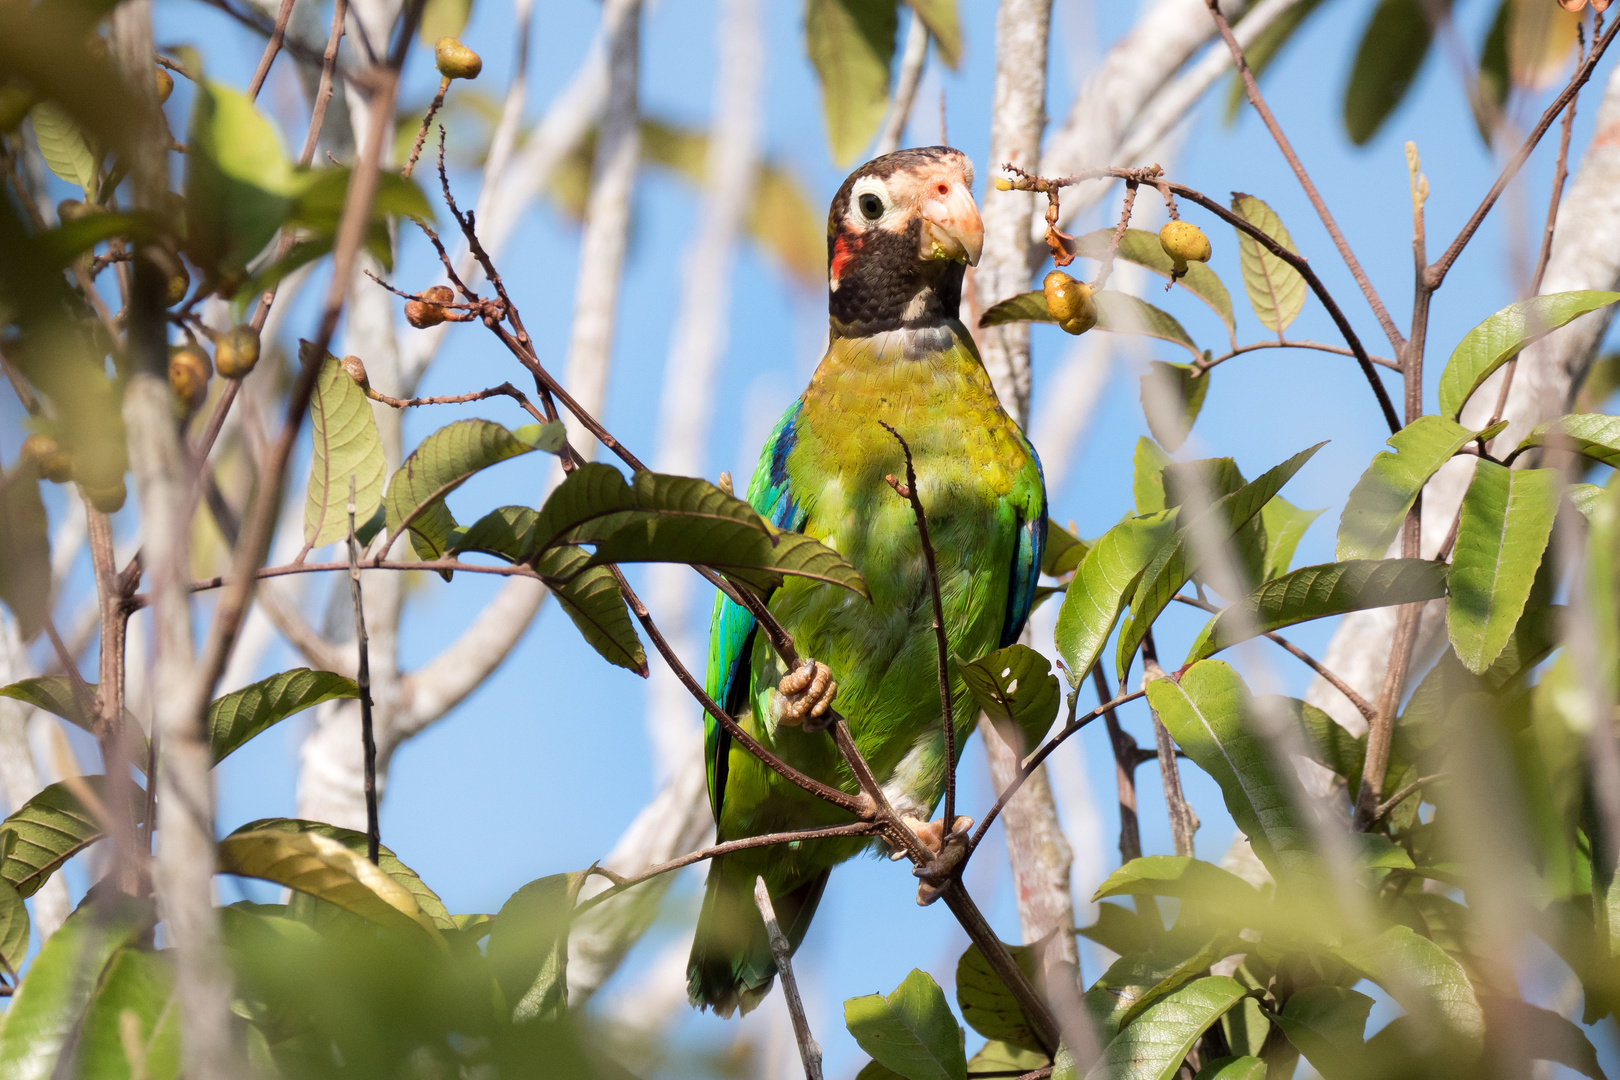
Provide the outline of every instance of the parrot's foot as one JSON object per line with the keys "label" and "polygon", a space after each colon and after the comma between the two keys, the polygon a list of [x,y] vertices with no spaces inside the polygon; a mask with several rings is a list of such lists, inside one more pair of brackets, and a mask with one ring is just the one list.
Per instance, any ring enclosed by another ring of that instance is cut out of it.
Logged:
{"label": "parrot's foot", "polygon": [[783,677],[778,683],[777,719],[779,724],[789,726],[805,725],[807,729],[815,730],[821,725],[815,724],[829,709],[838,690],[828,667],[819,661],[802,661],[797,668]]}
{"label": "parrot's foot", "polygon": [[[935,901],[967,854],[968,836],[974,824],[973,818],[958,816],[951,831],[946,834],[944,819],[926,823],[906,815],[901,821],[910,828],[924,847],[934,855],[932,861],[915,867],[913,873],[920,881],[917,900],[920,906],[927,906]],[[902,853],[897,852],[893,857],[899,857]]]}

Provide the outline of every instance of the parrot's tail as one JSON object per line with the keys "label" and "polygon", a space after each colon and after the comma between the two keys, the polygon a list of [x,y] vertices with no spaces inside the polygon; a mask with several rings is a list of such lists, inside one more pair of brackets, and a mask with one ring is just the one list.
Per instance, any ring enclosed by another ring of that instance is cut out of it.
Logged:
{"label": "parrot's tail", "polygon": [[[692,1005],[711,1009],[724,1018],[738,1011],[748,1013],[769,993],[777,971],[762,918],[754,902],[755,877],[744,869],[746,862],[733,867],[724,855],[711,861],[705,896],[688,965],[688,994]],[[830,872],[826,870],[784,895],[772,895],[772,904],[779,924],[793,951],[801,944],[822,895]]]}

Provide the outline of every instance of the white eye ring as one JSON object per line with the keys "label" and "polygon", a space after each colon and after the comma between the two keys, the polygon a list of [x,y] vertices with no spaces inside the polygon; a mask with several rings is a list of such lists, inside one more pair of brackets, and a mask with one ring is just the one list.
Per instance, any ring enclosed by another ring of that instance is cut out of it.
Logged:
{"label": "white eye ring", "polygon": [[861,177],[853,186],[851,193],[851,204],[859,215],[866,221],[877,221],[892,208],[892,200],[883,181],[875,177]]}

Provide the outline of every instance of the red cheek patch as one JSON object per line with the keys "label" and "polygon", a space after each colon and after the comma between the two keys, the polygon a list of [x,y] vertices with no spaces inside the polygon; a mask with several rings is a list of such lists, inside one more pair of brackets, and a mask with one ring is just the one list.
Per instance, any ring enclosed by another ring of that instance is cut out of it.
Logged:
{"label": "red cheek patch", "polygon": [[839,236],[835,243],[834,252],[830,267],[830,274],[831,282],[835,285],[839,282],[843,273],[849,262],[853,260],[861,245],[860,239],[846,235]]}

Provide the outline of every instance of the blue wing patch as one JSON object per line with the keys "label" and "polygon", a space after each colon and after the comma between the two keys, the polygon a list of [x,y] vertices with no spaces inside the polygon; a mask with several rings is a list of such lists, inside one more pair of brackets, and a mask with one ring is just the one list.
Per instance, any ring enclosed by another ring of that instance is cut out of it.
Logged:
{"label": "blue wing patch", "polygon": [[1039,484],[1039,501],[1028,516],[1021,508],[1015,518],[1018,533],[1008,591],[1007,611],[1000,643],[1003,648],[1017,642],[1032,610],[1043,561],[1048,511],[1043,469],[1033,448],[1026,440],[1025,445],[1034,464]]}
{"label": "blue wing patch", "polygon": [[[756,627],[754,616],[722,593],[716,595],[712,618],[705,689],[718,705],[735,716],[748,697],[748,668]],[[796,401],[785,411],[765,445],[747,492],[747,501],[759,513],[779,529],[798,531],[806,516],[791,493],[786,462],[796,442],[796,422],[803,402]],[[705,715],[705,744],[709,793],[715,820],[719,824],[731,738],[713,717]]]}

